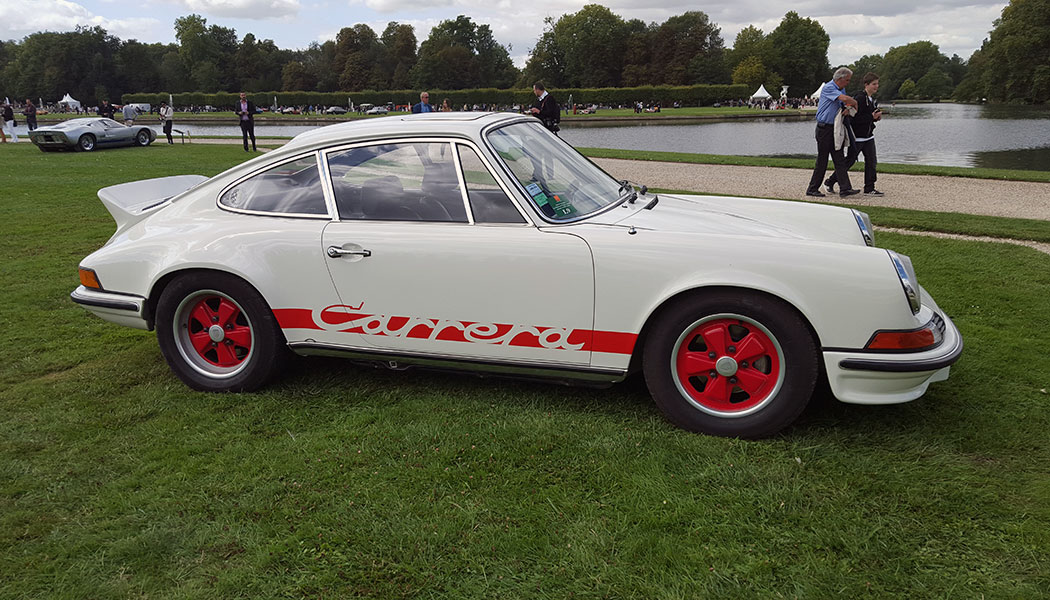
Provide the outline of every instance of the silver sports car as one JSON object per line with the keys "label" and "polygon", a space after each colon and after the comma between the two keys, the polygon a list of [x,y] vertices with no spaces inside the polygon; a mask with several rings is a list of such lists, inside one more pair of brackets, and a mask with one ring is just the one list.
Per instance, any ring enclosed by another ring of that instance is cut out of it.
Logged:
{"label": "silver sports car", "polygon": [[147,146],[156,139],[156,132],[145,126],[126,126],[114,120],[106,118],[78,118],[44,126],[30,132],[28,137],[44,152],[65,149],[75,149],[79,151],[91,151],[97,148],[131,145]]}

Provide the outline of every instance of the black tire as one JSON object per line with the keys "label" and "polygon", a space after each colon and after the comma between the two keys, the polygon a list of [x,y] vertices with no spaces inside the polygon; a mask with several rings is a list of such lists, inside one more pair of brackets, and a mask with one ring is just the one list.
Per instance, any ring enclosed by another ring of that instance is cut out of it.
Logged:
{"label": "black tire", "polygon": [[[181,276],[166,287],[157,305],[156,329],[160,348],[173,373],[191,388],[202,391],[223,392],[251,391],[260,388],[283,369],[289,351],[283,334],[272,312],[260,294],[243,280],[217,273],[198,273],[191,276]],[[206,327],[204,321],[212,323]]]}
{"label": "black tire", "polygon": [[90,134],[83,134],[78,140],[76,147],[77,151],[89,152],[94,150],[96,146],[96,139],[94,135]]}
{"label": "black tire", "polygon": [[646,339],[643,350],[643,368],[647,385],[657,405],[671,422],[686,430],[721,436],[753,439],[771,436],[793,422],[809,403],[819,376],[819,355],[817,344],[801,316],[791,307],[780,301],[753,292],[720,290],[686,296],[662,311]]}
{"label": "black tire", "polygon": [[152,141],[149,129],[141,129],[136,135],[136,145],[141,146],[148,146]]}

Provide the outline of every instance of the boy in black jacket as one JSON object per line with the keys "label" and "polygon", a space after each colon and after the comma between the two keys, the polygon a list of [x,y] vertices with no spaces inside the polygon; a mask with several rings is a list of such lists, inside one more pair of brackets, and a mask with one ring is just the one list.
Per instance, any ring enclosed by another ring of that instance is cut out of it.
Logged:
{"label": "boy in black jacket", "polygon": [[[851,126],[856,142],[851,148],[846,158],[846,169],[850,168],[857,160],[859,154],[864,153],[865,175],[863,193],[868,196],[883,196],[884,194],[875,189],[877,160],[874,135],[875,123],[881,119],[882,114],[877,102],[872,96],[876,93],[879,87],[879,78],[875,73],[869,72],[863,76],[864,90],[854,96],[858,104],[858,113],[851,118]],[[824,182],[828,190],[832,191],[835,182],[833,178]]]}

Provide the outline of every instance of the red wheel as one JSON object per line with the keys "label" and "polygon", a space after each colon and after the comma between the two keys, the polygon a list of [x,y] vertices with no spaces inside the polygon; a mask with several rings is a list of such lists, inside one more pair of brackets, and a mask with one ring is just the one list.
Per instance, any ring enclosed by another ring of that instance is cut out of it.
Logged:
{"label": "red wheel", "polygon": [[647,384],[657,404],[670,421],[687,430],[732,437],[758,438],[772,435],[788,425],[802,412],[812,395],[819,373],[819,355],[817,345],[801,316],[790,306],[776,299],[744,290],[718,290],[711,292],[691,294],[676,301],[658,314],[643,348],[643,368]]}
{"label": "red wheel", "polygon": [[259,388],[274,374],[279,372],[287,352],[287,346],[282,333],[269,307],[256,290],[242,280],[216,273],[197,273],[178,278],[165,289],[157,305],[156,327],[161,350],[174,373],[192,388],[204,391],[246,391]]}
{"label": "red wheel", "polygon": [[185,298],[176,310],[175,323],[177,327],[176,346],[191,364],[211,375],[231,375],[243,366],[250,355],[254,337],[251,324],[241,307],[229,296],[213,290],[203,290]]}
{"label": "red wheel", "polygon": [[720,314],[704,318],[686,328],[676,343],[674,351],[675,383],[681,393],[698,409],[717,416],[742,416],[759,410],[775,396],[784,381],[783,363],[783,351],[771,333],[759,323],[742,315]]}

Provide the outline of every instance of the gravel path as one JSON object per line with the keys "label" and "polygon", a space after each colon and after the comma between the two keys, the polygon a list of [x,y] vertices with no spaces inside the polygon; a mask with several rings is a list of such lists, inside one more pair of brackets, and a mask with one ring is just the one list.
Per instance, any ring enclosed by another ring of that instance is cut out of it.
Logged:
{"label": "gravel path", "polygon": [[[914,175],[879,174],[877,188],[886,194],[883,198],[871,198],[858,194],[847,199],[850,205],[871,205],[942,212],[952,212],[992,216],[1050,220],[1050,183],[1041,183]],[[626,179],[658,188],[738,196],[843,202],[836,194],[822,199],[806,197],[805,190],[811,174],[810,170],[780,168],[671,163],[614,159],[591,159],[618,179]],[[864,174],[850,172],[850,177],[855,187],[862,188]]]}

